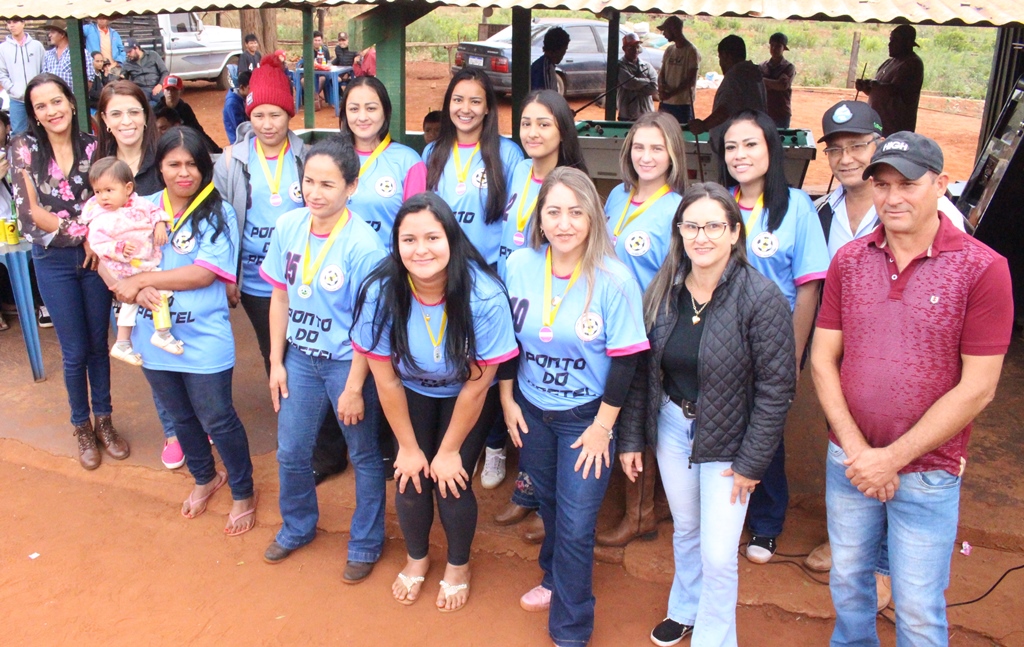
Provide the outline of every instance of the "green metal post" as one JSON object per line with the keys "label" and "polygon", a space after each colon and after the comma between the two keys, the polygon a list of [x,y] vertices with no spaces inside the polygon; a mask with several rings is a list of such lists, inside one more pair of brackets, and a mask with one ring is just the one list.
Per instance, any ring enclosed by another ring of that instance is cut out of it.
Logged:
{"label": "green metal post", "polygon": [[315,110],[316,88],[315,63],[313,52],[312,34],[314,30],[313,24],[314,8],[309,5],[303,5],[302,10],[303,56],[303,72],[304,122],[305,128],[315,128]]}
{"label": "green metal post", "polygon": [[620,12],[616,10],[608,10],[608,36],[607,69],[605,107],[605,120],[612,121],[616,120],[618,73],[618,55],[620,47]]}
{"label": "green metal post", "polygon": [[433,10],[433,6],[417,0],[379,5],[372,9],[351,19],[349,25],[350,42],[360,51],[375,43],[377,52],[377,77],[387,88],[392,105],[390,132],[395,141],[407,143],[405,90],[406,84],[405,45],[406,27]]}
{"label": "green metal post", "polygon": [[520,144],[520,123],[522,111],[522,102],[530,91],[530,82],[532,19],[532,12],[530,8],[512,7],[512,76],[511,80],[512,92],[512,139]]}
{"label": "green metal post", "polygon": [[85,71],[84,42],[81,29],[81,20],[73,18],[69,18],[67,23],[73,85],[73,90],[75,97],[79,127],[84,132],[92,132],[87,95],[87,77]]}

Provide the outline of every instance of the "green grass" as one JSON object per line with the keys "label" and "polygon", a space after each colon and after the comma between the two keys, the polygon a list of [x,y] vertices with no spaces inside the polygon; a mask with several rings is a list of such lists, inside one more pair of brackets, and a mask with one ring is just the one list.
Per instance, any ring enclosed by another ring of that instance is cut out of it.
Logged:
{"label": "green grass", "polygon": [[[787,57],[797,68],[796,85],[817,87],[845,87],[854,32],[860,31],[861,41],[857,72],[858,77],[866,64],[868,78],[888,56],[887,47],[890,25],[803,21],[780,21],[752,18],[717,17],[684,17],[684,32],[702,54],[701,74],[720,71],[716,53],[717,43],[726,35],[733,33],[745,38],[749,59],[757,63],[768,58],[768,37],[778,30],[788,35],[790,47]],[[918,26],[919,53],[925,64],[924,90],[951,97],[984,99],[990,73],[996,32],[993,28]],[[451,43],[475,39],[482,12],[478,9],[448,7],[437,9],[409,26],[406,37],[409,42]],[[331,7],[325,22],[326,41],[333,46],[337,32],[346,29],[348,19],[363,11],[363,6]],[[291,10],[278,10],[279,34],[286,40],[301,40],[301,13]],[[417,49],[408,51],[409,60],[448,61],[445,48]],[[533,17],[595,18],[588,12],[535,10]],[[647,22],[653,31],[663,16],[655,14],[623,14],[622,23]],[[495,10],[487,22],[507,24],[511,21],[511,9]],[[236,13],[226,11],[224,23],[237,22]]]}

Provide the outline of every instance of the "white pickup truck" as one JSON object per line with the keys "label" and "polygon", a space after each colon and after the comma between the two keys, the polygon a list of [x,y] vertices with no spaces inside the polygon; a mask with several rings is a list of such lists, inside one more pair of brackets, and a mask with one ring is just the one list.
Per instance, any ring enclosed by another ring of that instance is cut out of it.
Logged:
{"label": "white pickup truck", "polygon": [[113,20],[112,25],[124,39],[132,37],[138,40],[143,49],[157,51],[163,57],[169,72],[185,79],[215,81],[222,90],[230,87],[228,64],[237,62],[242,50],[242,35],[239,29],[205,24],[196,12],[179,12],[167,14],[132,16]]}

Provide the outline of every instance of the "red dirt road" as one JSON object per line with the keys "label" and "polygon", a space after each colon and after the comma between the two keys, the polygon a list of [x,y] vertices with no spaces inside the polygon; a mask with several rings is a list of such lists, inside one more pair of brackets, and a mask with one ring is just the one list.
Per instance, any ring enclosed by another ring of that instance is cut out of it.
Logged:
{"label": "red dirt road", "polygon": [[[972,172],[981,121],[978,106],[981,102],[968,100],[952,101],[924,96],[918,118],[918,132],[936,139],[944,151],[947,171],[953,180],[967,180]],[[449,75],[445,63],[411,62],[407,64],[407,129],[418,130],[426,113],[442,106]],[[816,138],[821,136],[821,117],[829,107],[844,99],[853,99],[855,91],[842,89],[798,89],[794,90],[792,105],[794,110],[792,122],[794,128],[810,128]],[[184,97],[193,108],[207,132],[219,143],[226,145],[227,140],[222,123],[223,92],[204,82],[189,82]],[[810,166],[804,188],[813,193],[825,191],[830,178],[829,168],[819,145],[818,157]],[[698,90],[696,111],[698,116],[706,116],[710,113],[715,90]],[[316,126],[323,128],[338,128],[338,123],[331,106],[326,106],[316,114]],[[507,98],[501,101],[501,131],[511,133],[511,104]],[[604,109],[593,105],[580,113],[576,119],[604,119]],[[304,127],[301,111],[292,121],[292,128]],[[584,105],[590,99],[577,99],[570,102],[574,108]],[[948,107],[958,113],[942,111]]]}

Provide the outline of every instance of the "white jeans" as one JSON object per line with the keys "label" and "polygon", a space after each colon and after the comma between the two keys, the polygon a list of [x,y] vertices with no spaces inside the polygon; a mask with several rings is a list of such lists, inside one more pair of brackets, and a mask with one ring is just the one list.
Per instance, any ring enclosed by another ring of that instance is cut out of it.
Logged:
{"label": "white jeans", "polygon": [[669,598],[668,617],[678,623],[694,626],[691,642],[692,647],[736,646],[736,612],[738,581],[738,544],[743,528],[747,504],[729,502],[734,478],[721,476],[722,472],[731,466],[731,462],[688,463],[693,443],[693,421],[685,418],[680,408],[665,397],[659,416],[657,460],[673,518],[674,528],[673,541],[675,574]]}

